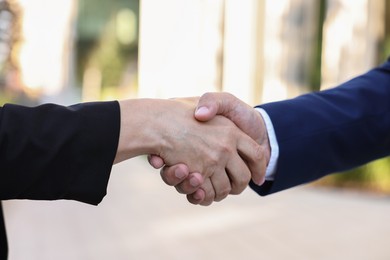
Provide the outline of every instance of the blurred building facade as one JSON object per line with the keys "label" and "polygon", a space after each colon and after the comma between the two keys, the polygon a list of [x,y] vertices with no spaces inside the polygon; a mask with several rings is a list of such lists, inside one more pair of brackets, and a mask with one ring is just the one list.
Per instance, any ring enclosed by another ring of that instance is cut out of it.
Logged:
{"label": "blurred building facade", "polygon": [[252,104],[288,98],[305,92],[335,85],[374,66],[380,62],[381,48],[385,39],[387,2],[383,0],[360,0],[356,1],[338,0],[317,1],[303,0],[258,1],[254,0],[243,1],[229,0],[210,1],[172,0],[162,2],[157,0],[145,0],[141,2],[140,73],[140,96],[165,97],[199,95],[207,91],[228,91]]}
{"label": "blurred building facade", "polygon": [[136,91],[137,81],[138,31],[139,0],[96,1],[82,0],[78,1],[72,0],[49,1],[45,0],[0,0],[0,28],[1,32],[0,43],[0,90],[3,97],[8,96],[1,103],[9,101],[32,104],[45,102],[70,103],[86,100],[95,100],[104,99],[107,89],[111,89],[116,98],[122,89]]}
{"label": "blurred building facade", "polygon": [[[382,0],[320,0],[316,1],[306,0],[249,0],[245,1],[229,0],[166,0],[120,0],[112,1],[100,0],[60,1],[34,0],[0,0],[0,27],[2,34],[0,48],[0,78],[1,90],[19,89],[28,95],[50,97],[73,93],[70,98],[86,100],[133,97],[170,97],[200,95],[208,91],[228,91],[251,104],[283,99],[309,91],[330,87],[364,71],[383,61],[390,48],[389,31],[389,2]],[[8,31],[20,36],[18,41],[11,43]]]}

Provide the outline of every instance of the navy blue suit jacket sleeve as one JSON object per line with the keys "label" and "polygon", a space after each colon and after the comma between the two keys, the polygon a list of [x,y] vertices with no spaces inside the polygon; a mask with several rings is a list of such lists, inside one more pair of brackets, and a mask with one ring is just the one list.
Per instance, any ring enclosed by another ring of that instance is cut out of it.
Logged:
{"label": "navy blue suit jacket sleeve", "polygon": [[294,186],[312,181],[331,173],[347,170],[364,164],[375,159],[390,155],[390,61],[335,88],[305,95],[289,100],[266,104],[261,106],[269,115],[273,123],[280,151],[275,178],[274,182],[267,182],[262,186],[257,186],[251,182],[251,187],[260,194],[264,195],[286,189]]}
{"label": "navy blue suit jacket sleeve", "polygon": [[111,169],[116,153],[119,138],[120,120],[120,111],[118,101],[108,102],[85,103],[67,107],[49,104],[31,108],[8,104],[0,108],[0,199],[31,199],[44,200],[67,199],[76,200],[92,204],[98,204],[106,194],[106,189]]}

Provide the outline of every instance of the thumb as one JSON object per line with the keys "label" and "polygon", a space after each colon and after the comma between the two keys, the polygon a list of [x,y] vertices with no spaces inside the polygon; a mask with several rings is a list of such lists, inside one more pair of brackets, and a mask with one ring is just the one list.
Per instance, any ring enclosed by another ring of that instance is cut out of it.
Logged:
{"label": "thumb", "polygon": [[226,116],[226,111],[228,111],[232,109],[230,107],[231,103],[229,102],[225,102],[223,101],[229,98],[227,93],[205,93],[199,99],[197,107],[195,111],[195,118],[200,121],[208,121],[212,119],[217,115],[222,115]]}

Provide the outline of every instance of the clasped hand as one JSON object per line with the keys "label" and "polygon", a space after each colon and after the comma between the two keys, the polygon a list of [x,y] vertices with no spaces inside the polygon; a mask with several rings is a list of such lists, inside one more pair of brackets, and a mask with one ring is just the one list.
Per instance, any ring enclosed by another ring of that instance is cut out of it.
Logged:
{"label": "clasped hand", "polygon": [[268,138],[263,119],[255,109],[228,93],[207,93],[199,99],[193,98],[171,100],[177,107],[170,107],[170,109],[180,109],[181,114],[168,120],[171,131],[165,132],[163,139],[167,146],[158,152],[148,157],[149,162],[154,168],[161,169],[161,176],[165,183],[175,187],[179,193],[187,194],[187,200],[192,204],[209,205],[214,201],[219,201],[225,198],[230,194],[239,194],[248,186],[250,179],[259,186],[264,182],[265,170],[269,160],[270,154]]}

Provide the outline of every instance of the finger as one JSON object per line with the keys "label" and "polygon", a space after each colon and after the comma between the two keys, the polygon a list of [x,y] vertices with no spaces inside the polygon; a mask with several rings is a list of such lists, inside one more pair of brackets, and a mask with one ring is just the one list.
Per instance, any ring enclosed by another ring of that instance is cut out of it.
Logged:
{"label": "finger", "polygon": [[198,199],[191,197],[193,196],[187,196],[188,201],[193,204],[199,204],[203,206],[206,206],[211,205],[214,200],[215,196],[214,189],[209,178],[207,178],[204,182],[200,189],[203,190],[204,194],[204,198],[202,201],[196,200]]}
{"label": "finger", "polygon": [[214,94],[216,93],[204,93],[200,98],[197,107],[195,111],[195,118],[200,121],[208,121],[215,117],[218,111],[220,98],[219,100],[217,97],[218,96]]}
{"label": "finger", "polygon": [[149,164],[156,169],[159,169],[164,166],[165,163],[164,162],[162,158],[156,155],[148,155],[147,159],[148,159]]}
{"label": "finger", "polygon": [[204,180],[203,176],[199,173],[193,172],[195,173],[190,173],[188,177],[181,182],[176,185],[175,184],[176,189],[179,193],[186,194],[190,194],[194,193],[197,189],[199,189],[204,182]]}
{"label": "finger", "polygon": [[230,192],[231,190],[231,185],[230,180],[225,170],[221,170],[223,171],[216,172],[210,177],[211,183],[213,187],[215,194],[214,201],[220,201],[226,198]]}
{"label": "finger", "polygon": [[197,205],[201,203],[202,203],[205,198],[206,194],[204,190],[201,188],[200,188],[193,193],[187,195],[187,200],[191,203]]}
{"label": "finger", "polygon": [[251,179],[251,173],[247,165],[239,155],[237,154],[236,158],[232,159],[234,160],[229,160],[226,166],[226,171],[230,180],[231,188],[230,194],[234,194],[236,195],[241,193],[248,186],[249,182]]}
{"label": "finger", "polygon": [[203,206],[208,206],[212,204],[215,198],[215,192],[210,179],[209,177],[205,182],[205,183],[206,184],[202,185],[202,189],[205,191],[205,196],[204,200],[199,204]]}
{"label": "finger", "polygon": [[247,164],[250,171],[253,182],[258,185],[262,185],[265,181],[266,161],[263,148],[259,145],[252,139],[246,135],[242,133],[241,138],[238,138],[237,149],[239,154],[244,160]]}
{"label": "finger", "polygon": [[161,177],[166,184],[171,186],[175,186],[182,182],[189,176],[189,172],[188,167],[184,164],[178,164],[176,165],[163,167],[160,172]]}
{"label": "finger", "polygon": [[200,121],[208,121],[215,117],[215,115],[222,115],[229,118],[229,112],[235,109],[236,98],[232,95],[228,93],[206,93],[200,97],[197,107],[195,111],[195,118]]}
{"label": "finger", "polygon": [[262,116],[255,109],[231,94],[229,93],[205,93],[199,100],[197,108],[195,111],[195,118],[199,121],[209,121],[217,115],[223,116],[229,119],[240,129],[256,141],[260,143],[267,137],[264,122]]}

